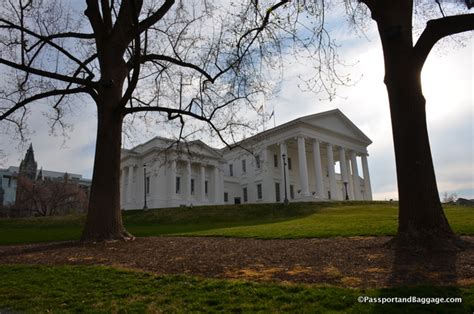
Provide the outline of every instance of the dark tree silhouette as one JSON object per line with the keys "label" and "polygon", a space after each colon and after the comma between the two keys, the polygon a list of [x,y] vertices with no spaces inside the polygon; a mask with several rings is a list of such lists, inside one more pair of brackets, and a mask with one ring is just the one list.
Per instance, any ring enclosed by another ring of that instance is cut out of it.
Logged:
{"label": "dark tree silhouette", "polygon": [[[348,18],[355,28],[364,30],[371,18],[376,22],[383,49],[385,72],[384,80],[388,92],[395,152],[399,198],[399,222],[398,233],[390,245],[403,247],[414,246],[425,249],[458,249],[465,244],[454,234],[444,214],[440,200],[435,175],[428,136],[425,107],[426,103],[422,92],[421,73],[424,63],[435,44],[442,38],[474,29],[474,14],[465,14],[466,8],[470,9],[473,2],[460,0],[448,3],[437,0],[414,1],[410,0],[316,0],[299,2],[299,18],[289,20],[286,25],[287,29],[297,33],[313,33],[316,38],[312,43],[317,45],[316,54],[322,54],[334,48],[326,45],[331,42],[330,36],[331,30],[325,27],[325,16],[336,7],[345,7]],[[317,92],[330,84],[342,82],[337,75],[325,80],[323,75],[326,71],[318,63],[315,72]],[[413,20],[420,22],[424,21],[419,38],[414,42],[415,33],[419,30],[419,26],[414,27]],[[302,31],[297,29],[296,24],[305,25]],[[296,26],[293,30],[288,24]]]}
{"label": "dark tree silhouette", "polygon": [[207,1],[141,0],[87,0],[83,16],[60,1],[8,0],[0,9],[0,62],[3,74],[11,77],[1,89],[0,122],[15,125],[22,136],[30,104],[49,101],[52,111],[52,126],[66,127],[63,118],[69,107],[77,104],[79,94],[89,96],[96,105],[98,125],[92,183],[86,224],[81,238],[85,241],[128,238],[132,236],[125,230],[122,222],[119,191],[120,172],[121,136],[125,116],[153,111],[162,113],[170,120],[180,121],[183,126],[188,116],[208,123],[218,136],[226,130],[241,125],[235,121],[237,106],[252,105],[251,98],[266,85],[259,74],[262,69],[259,64],[279,48],[265,28],[271,22],[273,13],[290,1],[247,1],[230,4],[230,8],[221,8]]}
{"label": "dark tree silhouette", "polygon": [[[385,69],[385,82],[389,98],[397,171],[397,178],[399,194],[399,221],[398,232],[393,242],[397,246],[416,246],[428,249],[456,249],[463,245],[451,229],[442,209],[437,186],[428,136],[425,110],[426,102],[422,92],[421,73],[424,63],[435,44],[444,37],[474,29],[474,14],[466,14],[446,16],[428,21],[416,43],[413,40],[413,21],[414,0],[387,0],[383,1],[361,0],[370,9],[372,17],[377,24],[383,50]],[[440,6],[441,12],[444,16],[444,12]]]}

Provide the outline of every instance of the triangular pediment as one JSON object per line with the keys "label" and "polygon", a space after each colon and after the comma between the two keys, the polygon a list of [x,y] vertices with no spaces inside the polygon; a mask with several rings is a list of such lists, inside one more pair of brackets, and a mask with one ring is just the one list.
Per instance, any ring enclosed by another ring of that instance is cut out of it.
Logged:
{"label": "triangular pediment", "polygon": [[190,142],[188,146],[191,153],[195,153],[203,156],[207,156],[217,158],[222,158],[222,154],[217,150],[209,146],[200,140],[198,140]]}
{"label": "triangular pediment", "polygon": [[200,140],[190,141],[188,142],[182,141],[178,143],[174,140],[161,137],[156,137],[129,150],[125,149],[122,149],[122,158],[137,157],[146,154],[167,154],[169,153],[181,155],[187,155],[187,154],[209,158],[221,159],[222,155],[219,151],[207,145]]}
{"label": "triangular pediment", "polygon": [[340,135],[358,140],[368,144],[373,142],[353,123],[339,110],[333,110],[308,116],[301,118],[300,121],[317,128],[324,129],[329,131]]}

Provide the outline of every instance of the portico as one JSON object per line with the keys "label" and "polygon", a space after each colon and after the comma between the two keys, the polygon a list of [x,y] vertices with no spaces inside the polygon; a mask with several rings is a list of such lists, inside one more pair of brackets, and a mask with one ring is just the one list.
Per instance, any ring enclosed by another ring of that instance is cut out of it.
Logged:
{"label": "portico", "polygon": [[[371,195],[368,171],[367,154],[352,150],[342,146],[336,146],[331,143],[323,142],[317,138],[299,136],[295,138],[286,139],[275,145],[269,145],[262,150],[267,154],[278,150],[280,162],[279,166],[280,176],[277,180],[284,183],[289,194],[293,190],[295,195],[289,200],[310,200],[314,199],[327,200],[369,200]],[[362,162],[362,168],[365,175],[362,179],[359,175],[359,159],[366,160]],[[284,200],[284,192],[282,188],[280,198]],[[285,155],[286,165],[282,162]],[[327,173],[322,173],[325,168]]]}
{"label": "portico", "polygon": [[[282,126],[271,129],[239,143],[243,146],[254,152],[265,166],[254,172],[247,170],[240,178],[241,185],[245,186],[248,191],[254,182],[257,186],[262,181],[265,186],[257,188],[267,192],[263,197],[254,199],[250,197],[249,202],[255,201],[278,202],[283,201],[285,196],[285,185],[289,201],[344,200],[371,200],[371,191],[367,157],[367,147],[371,142],[353,123],[338,110],[304,117],[290,122]],[[257,158],[243,152],[224,150],[224,157],[235,172],[242,160]],[[229,189],[236,194],[240,193],[237,189]],[[359,170],[362,165],[362,178]]]}

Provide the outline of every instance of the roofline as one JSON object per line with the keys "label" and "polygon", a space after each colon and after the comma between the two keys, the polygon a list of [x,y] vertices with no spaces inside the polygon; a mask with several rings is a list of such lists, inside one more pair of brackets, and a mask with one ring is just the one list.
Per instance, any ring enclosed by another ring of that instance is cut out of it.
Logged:
{"label": "roofline", "polygon": [[[242,140],[234,144],[234,146],[242,146],[245,142],[254,140],[259,137],[262,137],[269,134],[279,131],[285,128],[303,121],[305,119],[336,113],[342,116],[346,122],[349,122],[355,129],[359,131],[363,138],[365,138],[368,145],[372,144],[372,141],[352,122],[340,109],[337,108],[330,110],[308,115],[301,117],[295,119],[290,121],[267,130],[263,131],[252,136],[248,138]],[[231,149],[228,147],[223,147],[221,150],[222,153],[229,151]],[[324,129],[326,128],[320,127]]]}
{"label": "roofline", "polygon": [[[131,149],[126,149],[122,148],[121,153],[126,153],[130,155],[126,156],[121,156],[122,161],[128,158],[138,157],[144,154],[147,154],[157,149],[156,147],[152,147],[142,153],[137,152],[135,149],[146,145],[150,143],[155,140],[162,140],[168,143],[175,142],[174,140],[160,136],[156,136],[143,143],[138,145]],[[202,145],[206,149],[210,151],[215,156],[210,156],[208,157],[219,159],[224,157],[220,149],[212,147],[202,141],[203,140],[198,139],[197,140],[187,141],[189,142],[183,141],[189,145]],[[175,151],[176,149],[174,146],[173,148]]]}

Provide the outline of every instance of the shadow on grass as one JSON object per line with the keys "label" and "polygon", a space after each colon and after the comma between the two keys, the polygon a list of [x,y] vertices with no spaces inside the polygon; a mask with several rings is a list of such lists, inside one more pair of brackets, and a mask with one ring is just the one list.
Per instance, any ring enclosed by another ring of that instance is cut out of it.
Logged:
{"label": "shadow on grass", "polygon": [[[325,209],[352,206],[394,205],[392,203],[382,202],[341,201],[340,202],[290,203],[288,207],[281,204],[252,204],[208,206],[154,209],[146,211],[140,210],[123,211],[124,224],[129,231],[136,236],[150,236],[171,235],[210,231],[216,229],[239,227],[248,227],[288,221],[305,218],[318,213]],[[27,243],[36,243],[56,241],[78,240],[85,220],[84,214],[64,217],[38,217],[15,219],[0,219],[0,245],[7,245]]]}
{"label": "shadow on grass", "polygon": [[[465,313],[467,309],[468,305],[464,303],[443,303],[442,298],[460,298],[462,294],[457,281],[458,277],[456,268],[457,252],[433,252],[427,253],[408,251],[410,250],[397,249],[395,251],[392,270],[387,281],[389,286],[399,287],[400,288],[382,289],[376,297],[386,301],[391,300],[392,307],[385,304],[377,303],[373,308],[372,313],[391,313],[394,303],[399,305],[398,309],[405,313]],[[398,303],[402,298],[405,298],[404,302]],[[394,297],[400,300],[393,300]]]}
{"label": "shadow on grass", "polygon": [[0,248],[0,254],[4,257],[36,253],[40,252],[44,253],[50,251],[54,251],[59,249],[63,249],[75,247],[83,245],[77,241],[65,241],[63,242],[59,242],[40,244],[36,244],[32,246],[27,246],[19,248],[17,247],[11,247],[5,246],[7,247]]}
{"label": "shadow on grass", "polygon": [[163,235],[188,233],[225,228],[253,226],[287,221],[304,218],[321,211],[322,209],[337,206],[337,203],[324,203],[314,203],[308,206],[308,203],[293,203],[288,206],[281,204],[260,204],[256,206],[251,204],[236,206],[232,205],[224,206],[209,206],[174,208],[156,209],[146,211],[140,210],[124,212],[124,222],[127,229],[132,233],[137,236]]}

